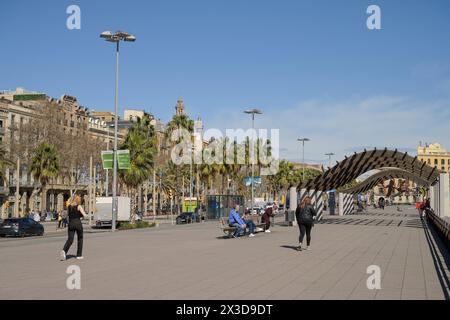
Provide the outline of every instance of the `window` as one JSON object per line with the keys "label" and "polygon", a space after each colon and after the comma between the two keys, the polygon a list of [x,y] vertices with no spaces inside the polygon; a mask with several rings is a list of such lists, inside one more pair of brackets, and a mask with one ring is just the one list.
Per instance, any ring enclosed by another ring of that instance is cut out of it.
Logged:
{"label": "window", "polygon": [[438,160],[436,158],[434,161],[435,166],[436,165],[438,165]]}
{"label": "window", "polygon": [[3,120],[0,120],[0,128],[3,128]]}
{"label": "window", "polygon": [[441,168],[442,171],[446,171],[445,167],[444,166],[442,167]]}
{"label": "window", "polygon": [[427,161],[430,166],[431,164],[431,162],[429,158],[428,161]]}
{"label": "window", "polygon": [[441,159],[441,165],[445,165],[445,159]]}

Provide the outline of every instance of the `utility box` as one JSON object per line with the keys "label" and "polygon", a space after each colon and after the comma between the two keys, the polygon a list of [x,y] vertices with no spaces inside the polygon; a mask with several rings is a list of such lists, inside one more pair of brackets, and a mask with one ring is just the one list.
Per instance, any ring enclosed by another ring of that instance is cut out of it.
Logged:
{"label": "utility box", "polygon": [[297,224],[296,218],[295,215],[295,211],[293,210],[286,210],[285,213],[285,222],[290,226],[296,226]]}

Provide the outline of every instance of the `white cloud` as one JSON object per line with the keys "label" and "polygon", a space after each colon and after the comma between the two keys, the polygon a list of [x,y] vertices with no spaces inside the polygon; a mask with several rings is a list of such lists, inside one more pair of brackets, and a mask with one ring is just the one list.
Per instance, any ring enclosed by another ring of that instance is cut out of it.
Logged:
{"label": "white cloud", "polygon": [[[411,151],[415,149],[420,141],[439,142],[445,146],[450,146],[450,128],[448,124],[450,119],[450,105],[447,101],[421,102],[405,97],[385,96],[376,96],[365,99],[350,99],[343,101],[310,100],[301,102],[295,106],[281,109],[273,108],[263,108],[264,114],[256,117],[256,127],[269,129],[274,128],[280,129],[280,139],[281,157],[292,160],[301,158],[301,148],[297,138],[306,136],[312,140],[306,144],[305,158],[312,162],[321,162],[327,166],[328,159],[324,154],[330,152],[336,153],[334,160],[340,160],[346,155],[350,154],[349,150],[356,150],[362,146],[367,148],[380,147],[396,148]],[[226,128],[250,128],[251,120],[248,115],[227,111],[204,123],[209,127]]]}

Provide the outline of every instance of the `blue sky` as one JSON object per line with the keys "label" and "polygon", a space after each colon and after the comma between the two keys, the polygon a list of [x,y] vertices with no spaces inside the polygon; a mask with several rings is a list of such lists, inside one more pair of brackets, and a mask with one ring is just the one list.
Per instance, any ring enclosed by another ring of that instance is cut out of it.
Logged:
{"label": "blue sky", "polygon": [[[137,42],[123,44],[121,54],[120,107],[144,108],[166,122],[171,118],[177,98],[183,97],[189,114],[194,118],[201,116],[207,128],[247,128],[251,122],[241,111],[249,107],[259,107],[265,113],[256,121],[259,128],[280,128],[281,156],[292,160],[297,159],[300,152],[296,138],[306,136],[312,140],[307,147],[306,158],[311,161],[325,161],[324,153],[335,152],[337,160],[362,147],[397,147],[408,150],[414,149],[419,141],[440,142],[450,149],[450,104],[450,2],[445,0],[388,1],[372,0],[301,0],[265,1],[261,0],[113,1],[96,0],[84,1],[44,0],[40,1],[4,0],[0,11],[1,61],[0,90],[21,87],[59,97],[66,93],[76,96],[84,106],[97,110],[113,110],[114,98],[115,54],[113,45],[98,38],[100,32],[106,30],[126,30],[136,35]],[[379,5],[382,13],[382,30],[370,31],[366,28],[367,8],[371,4]],[[66,25],[66,9],[71,3],[81,7],[81,30],[67,30]]]}

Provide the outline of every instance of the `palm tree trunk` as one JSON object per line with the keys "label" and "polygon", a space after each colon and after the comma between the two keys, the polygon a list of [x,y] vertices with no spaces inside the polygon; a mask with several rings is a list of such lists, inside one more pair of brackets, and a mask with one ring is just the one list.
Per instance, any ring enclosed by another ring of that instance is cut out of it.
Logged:
{"label": "palm tree trunk", "polygon": [[45,214],[46,212],[46,195],[47,191],[45,186],[43,185],[41,189],[41,204],[40,209],[41,207],[41,214]]}
{"label": "palm tree trunk", "polygon": [[135,197],[136,193],[134,192],[135,190],[135,188],[129,188],[128,192],[129,198],[130,196],[131,206],[130,219],[130,223],[133,224],[135,223],[135,213],[136,205]]}

